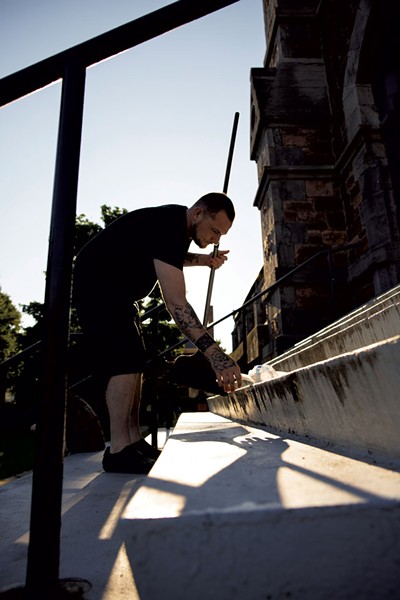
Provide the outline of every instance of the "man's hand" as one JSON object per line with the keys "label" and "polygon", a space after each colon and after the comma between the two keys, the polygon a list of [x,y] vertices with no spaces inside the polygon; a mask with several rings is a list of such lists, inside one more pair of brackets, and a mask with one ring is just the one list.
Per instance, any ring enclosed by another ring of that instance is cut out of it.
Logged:
{"label": "man's hand", "polygon": [[242,378],[240,368],[234,360],[226,354],[216,345],[213,345],[206,354],[216,375],[217,379],[218,385],[223,388],[225,392],[232,392],[236,389],[242,387]]}
{"label": "man's hand", "polygon": [[217,269],[223,265],[224,263],[228,258],[226,255],[229,253],[229,250],[218,250],[217,255],[218,256],[213,257],[213,253],[209,254],[208,257],[209,264],[207,265],[215,269]]}

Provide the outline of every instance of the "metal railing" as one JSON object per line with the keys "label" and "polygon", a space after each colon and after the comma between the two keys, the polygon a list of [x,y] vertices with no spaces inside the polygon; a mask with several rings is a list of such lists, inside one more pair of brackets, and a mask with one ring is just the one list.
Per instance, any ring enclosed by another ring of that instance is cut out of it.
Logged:
{"label": "metal railing", "polygon": [[[207,329],[211,329],[231,317],[235,317],[242,312],[242,324],[245,328],[245,312],[248,307],[256,302],[266,295],[271,293],[289,280],[297,273],[302,271],[311,263],[315,261],[321,256],[326,255],[327,257],[329,279],[330,283],[331,297],[332,321],[336,318],[337,314],[335,269],[333,263],[333,254],[350,250],[360,246],[362,242],[357,242],[344,245],[325,248],[319,251],[303,262],[286,273],[264,289],[247,300],[239,307],[220,318],[207,325]],[[157,357],[162,358],[188,341],[187,338],[181,338],[176,344],[161,352]],[[245,344],[246,336],[246,332],[242,332],[242,339],[244,343],[243,352],[243,361],[244,365],[248,365],[247,356],[247,352]]]}
{"label": "metal railing", "polygon": [[160,35],[234,3],[239,0],[204,0],[197,2],[190,0],[180,0],[6,77],[0,80],[0,107],[5,105],[56,81],[62,79],[62,90],[48,255],[45,300],[45,332],[41,348],[43,390],[39,410],[36,456],[33,475],[30,532],[26,581],[26,594],[28,598],[54,598],[54,589],[59,587],[61,505],[63,470],[63,442],[66,400],[67,351],[74,233],[86,70],[90,66],[143,43]]}
{"label": "metal railing", "polygon": [[273,283],[250,298],[240,307],[232,311],[227,315],[211,324],[210,327],[215,326],[227,318],[238,315],[240,312],[242,315],[242,336],[243,350],[242,361],[243,365],[248,365],[247,348],[247,334],[245,314],[246,308],[265,296],[273,292],[299,272],[303,271],[310,264],[314,262],[321,256],[327,256],[328,270],[328,275],[330,286],[331,309],[332,321],[337,318],[337,303],[336,284],[335,269],[333,263],[333,254],[350,250],[360,246],[362,242],[357,242],[344,245],[325,248],[316,253],[299,265],[290,270]]}

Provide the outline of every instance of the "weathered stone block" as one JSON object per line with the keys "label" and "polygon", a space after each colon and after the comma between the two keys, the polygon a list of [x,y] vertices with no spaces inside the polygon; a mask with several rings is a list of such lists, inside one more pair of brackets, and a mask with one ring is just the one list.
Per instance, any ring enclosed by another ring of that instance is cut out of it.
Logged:
{"label": "weathered stone block", "polygon": [[283,228],[283,234],[282,239],[284,243],[289,244],[294,244],[305,243],[307,240],[307,228],[306,224],[302,223],[295,223],[286,223]]}
{"label": "weathered stone block", "polygon": [[334,193],[332,181],[328,181],[324,180],[315,179],[313,180],[307,180],[305,183],[306,189],[306,193],[307,197],[322,196],[333,196]]}
{"label": "weathered stone block", "polygon": [[330,246],[341,245],[346,244],[347,240],[347,236],[345,231],[326,231],[322,233],[322,237],[323,243]]}

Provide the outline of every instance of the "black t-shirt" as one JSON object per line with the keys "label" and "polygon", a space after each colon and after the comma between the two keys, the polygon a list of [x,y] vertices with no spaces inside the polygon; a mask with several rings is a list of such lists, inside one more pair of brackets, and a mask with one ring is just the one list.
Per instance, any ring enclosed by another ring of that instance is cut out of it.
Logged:
{"label": "black t-shirt", "polygon": [[86,290],[118,296],[130,301],[142,299],[148,295],[157,281],[153,260],[158,259],[181,270],[190,244],[187,230],[186,207],[179,205],[164,205],[164,206],[144,208],[130,212],[120,217],[89,241],[77,256],[75,268],[75,282],[78,287],[84,286]]}

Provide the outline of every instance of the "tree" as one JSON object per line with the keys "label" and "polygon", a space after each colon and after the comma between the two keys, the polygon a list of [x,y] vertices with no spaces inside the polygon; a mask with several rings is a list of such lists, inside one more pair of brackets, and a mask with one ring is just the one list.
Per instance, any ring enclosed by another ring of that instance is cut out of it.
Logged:
{"label": "tree", "polygon": [[9,296],[3,292],[2,292],[0,287],[0,363],[18,351],[18,335],[21,325],[21,314],[17,308],[13,304]]}
{"label": "tree", "polygon": [[89,239],[101,231],[102,229],[101,225],[91,222],[84,214],[76,215],[75,226],[74,251],[74,256],[76,256],[81,248],[89,241]]}
{"label": "tree", "polygon": [[101,214],[104,225],[106,227],[119,217],[127,213],[127,209],[121,208],[116,207],[112,208],[107,205],[101,205]]}
{"label": "tree", "polygon": [[[18,335],[21,324],[21,314],[18,309],[14,306],[9,296],[3,292],[2,292],[0,287],[0,363],[14,355],[19,350]],[[5,395],[7,387],[7,373],[2,373],[0,380],[0,404],[5,403]]]}

